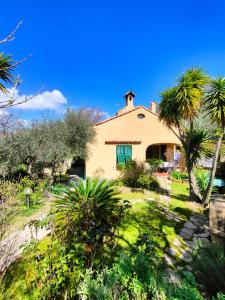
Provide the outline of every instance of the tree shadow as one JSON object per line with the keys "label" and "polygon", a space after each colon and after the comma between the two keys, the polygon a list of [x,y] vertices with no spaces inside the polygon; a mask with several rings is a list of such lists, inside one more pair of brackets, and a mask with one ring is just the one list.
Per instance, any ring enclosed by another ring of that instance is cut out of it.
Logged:
{"label": "tree shadow", "polygon": [[178,216],[175,212],[170,211],[166,206],[165,208],[162,204],[155,202],[146,202],[144,207],[138,209],[138,205],[136,203],[136,209],[132,209],[127,213],[121,226],[121,230],[123,234],[123,240],[127,241],[128,248],[132,247],[132,243],[129,240],[133,238],[132,234],[136,234],[137,238],[146,233],[155,244],[156,249],[162,256],[166,248],[170,246],[170,244],[179,232],[184,222],[184,220]]}
{"label": "tree shadow", "polygon": [[185,202],[188,201],[188,196],[183,194],[179,194],[173,195],[172,193],[171,198],[178,200],[185,201]]}

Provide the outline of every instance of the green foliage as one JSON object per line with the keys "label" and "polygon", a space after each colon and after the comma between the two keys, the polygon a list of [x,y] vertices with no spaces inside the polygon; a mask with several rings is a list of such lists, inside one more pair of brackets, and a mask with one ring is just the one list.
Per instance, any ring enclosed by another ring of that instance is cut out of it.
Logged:
{"label": "green foliage", "polygon": [[194,254],[193,267],[198,281],[203,284],[206,289],[211,296],[215,295],[219,292],[225,293],[225,280],[224,282],[225,274],[225,259],[224,248],[217,244],[212,244],[206,248],[197,248]]}
{"label": "green foliage", "polygon": [[68,109],[65,114],[64,118],[64,122],[66,130],[65,135],[65,141],[66,145],[70,148],[73,156],[82,158],[83,160],[87,154],[87,144],[93,141],[96,133],[93,125],[100,119],[100,115],[99,111],[93,109],[87,108],[82,108],[77,110]]}
{"label": "green foliage", "polygon": [[204,169],[196,169],[195,171],[195,175],[198,186],[201,193],[201,195],[202,193],[203,195],[206,190],[207,186],[209,182],[209,171],[208,171]]}
{"label": "green foliage", "polygon": [[[2,53],[0,53],[0,79],[6,83],[12,83],[14,78],[14,77],[12,74],[13,66],[12,68],[13,62],[10,55],[5,55]],[[6,94],[7,93],[7,89],[3,83],[1,81],[0,83],[0,90],[1,92]]]}
{"label": "green foliage", "polygon": [[16,195],[16,199],[19,200],[20,204],[24,205],[26,200],[25,189],[28,187],[32,189],[32,192],[30,196],[30,205],[37,205],[41,204],[46,192],[48,188],[48,183],[49,185],[48,179],[42,180],[37,180],[35,181],[28,177],[23,177],[25,178],[22,178],[19,185],[18,186],[18,192]]}
{"label": "green foliage", "polygon": [[161,164],[162,164],[163,160],[159,159],[149,159],[146,161],[148,165],[147,169],[148,167],[148,172],[152,174],[152,173],[156,172]]}
{"label": "green foliage", "polygon": [[170,174],[172,175],[170,175],[172,179],[181,181],[183,180],[187,180],[188,178],[188,177],[187,173],[182,172],[175,170]]}
{"label": "green foliage", "polygon": [[225,126],[225,78],[219,76],[219,77],[216,78],[210,81],[210,85],[208,91],[207,89],[206,98],[204,102],[204,109],[205,113],[211,117],[212,121],[223,127]]}
{"label": "green foliage", "polygon": [[117,191],[113,187],[110,183],[105,180],[92,179],[88,178],[88,179],[70,183],[70,187],[65,187],[61,194],[55,202],[56,212],[55,210],[56,233],[59,239],[69,247],[75,244],[83,249],[84,260],[85,258],[88,265],[92,265],[97,257],[99,259],[101,253],[101,262],[105,259],[103,258],[110,259],[107,255],[107,249],[115,247],[115,232],[119,225],[126,209],[129,207],[126,201],[121,201]]}
{"label": "green foliage", "polygon": [[137,182],[137,187],[146,189],[151,190],[155,190],[159,188],[159,183],[155,176],[149,176],[149,174],[141,174],[138,179]]}
{"label": "green foliage", "polygon": [[134,160],[132,160],[122,167],[121,168],[121,178],[125,185],[129,186],[130,187],[147,189],[151,190],[155,190],[159,188],[159,184],[157,180],[152,174],[156,167],[156,162],[154,161],[153,165],[149,164],[150,165]]}
{"label": "green foliage", "polygon": [[182,281],[180,285],[171,284],[166,275],[162,273],[162,271],[155,269],[150,259],[141,251],[132,257],[124,253],[121,254],[118,263],[114,264],[112,268],[107,268],[101,272],[99,272],[95,275],[91,270],[87,270],[83,280],[79,286],[78,293],[82,299],[91,299],[95,300],[106,299],[122,299],[126,300],[133,299],[140,299],[145,300],[149,299],[158,300],[174,299],[193,300],[203,300],[203,298],[198,291],[193,277],[189,276]]}
{"label": "green foliage", "polygon": [[60,195],[63,191],[65,187],[65,185],[60,183],[56,183],[58,184],[54,184],[51,188],[52,193],[55,195]]}
{"label": "green foliage", "polygon": [[212,153],[209,148],[208,150],[207,143],[210,139],[210,137],[208,133],[205,129],[199,128],[194,125],[189,128],[185,128],[183,135],[183,140],[187,155],[187,168],[191,168],[197,164],[198,160],[202,158],[203,157],[208,157],[212,155]]}
{"label": "green foliage", "polygon": [[22,164],[25,165],[27,170],[33,178],[38,178],[43,177],[44,172],[44,168],[49,168],[54,182],[57,174],[60,170],[61,164],[68,158],[76,157],[85,158],[87,154],[86,144],[94,140],[95,132],[93,127],[93,123],[97,117],[97,111],[90,109],[80,109],[75,111],[70,109],[66,113],[63,120],[55,120],[49,119],[33,120],[30,127],[21,129],[21,130],[8,133],[7,136],[1,138],[0,143],[0,174],[4,176],[17,172],[18,166]]}

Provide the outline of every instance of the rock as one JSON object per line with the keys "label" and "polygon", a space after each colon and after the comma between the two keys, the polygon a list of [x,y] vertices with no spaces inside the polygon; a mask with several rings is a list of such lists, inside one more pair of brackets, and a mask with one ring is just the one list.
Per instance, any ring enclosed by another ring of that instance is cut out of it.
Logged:
{"label": "rock", "polygon": [[197,226],[192,223],[193,222],[187,221],[184,225],[185,228],[193,229],[197,229]]}
{"label": "rock", "polygon": [[190,217],[190,221],[196,225],[199,226],[206,224],[208,224],[208,220],[207,217],[200,215],[195,215]]}
{"label": "rock", "polygon": [[173,241],[172,244],[177,247],[181,247],[182,245],[182,244],[179,238],[176,237]]}
{"label": "rock", "polygon": [[179,235],[184,239],[186,240],[190,240],[192,238],[193,234],[194,233],[192,229],[187,228],[183,228],[180,233]]}
{"label": "rock", "polygon": [[209,232],[202,232],[204,233],[200,233],[197,235],[201,238],[209,238],[210,235]]}
{"label": "rock", "polygon": [[176,260],[170,256],[166,254],[164,256],[165,262],[168,266],[173,267],[175,266],[176,262]]}
{"label": "rock", "polygon": [[210,242],[209,239],[205,238],[199,238],[199,240],[201,243],[203,248],[206,248],[210,246]]}
{"label": "rock", "polygon": [[192,272],[187,270],[184,270],[183,273],[185,276],[193,276]]}
{"label": "rock", "polygon": [[182,260],[188,263],[192,261],[192,257],[190,253],[186,251],[182,254],[181,258]]}
{"label": "rock", "polygon": [[167,248],[166,251],[169,255],[176,258],[179,254],[179,252],[177,248]]}
{"label": "rock", "polygon": [[186,269],[189,271],[192,271],[193,269],[194,268],[190,265],[186,265]]}
{"label": "rock", "polygon": [[181,280],[181,279],[180,275],[176,272],[171,270],[168,270],[168,277],[170,282],[175,284],[179,284]]}
{"label": "rock", "polygon": [[189,251],[192,251],[194,248],[196,244],[194,241],[185,241],[186,246],[189,248]]}

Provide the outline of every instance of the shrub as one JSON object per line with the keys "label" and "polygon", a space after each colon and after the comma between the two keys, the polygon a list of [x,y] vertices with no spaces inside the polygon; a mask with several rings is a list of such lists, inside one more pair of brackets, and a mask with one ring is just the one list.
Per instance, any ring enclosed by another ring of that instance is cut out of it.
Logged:
{"label": "shrub", "polygon": [[215,244],[211,244],[208,248],[199,248],[195,250],[193,265],[197,278],[200,283],[204,285],[210,295],[215,295],[219,292],[225,293],[225,256],[223,247],[219,245]]}
{"label": "shrub", "polygon": [[177,299],[182,300],[204,300],[197,289],[194,277],[190,275],[183,279],[179,285],[172,284],[168,279],[168,278],[162,271],[155,269],[150,260],[143,252],[139,252],[134,256],[130,256],[122,252],[118,263],[114,264],[112,268],[107,268],[95,275],[91,270],[87,270],[83,280],[79,286],[78,293],[82,299],[94,299],[98,300],[103,299],[122,299],[126,300],[133,299],[140,299],[145,300],[149,299],[156,300]]}
{"label": "shrub", "polygon": [[56,195],[60,195],[63,191],[65,187],[65,185],[61,183],[58,183],[54,184],[51,188],[52,193]]}
{"label": "shrub", "polygon": [[184,180],[188,179],[188,177],[187,173],[182,172],[175,170],[170,174],[172,175],[170,175],[172,179],[177,180]]}
{"label": "shrub", "polygon": [[49,183],[48,179],[42,180],[38,180],[34,181],[28,177],[23,177],[25,178],[22,178],[18,187],[19,190],[17,195],[16,196],[17,200],[19,200],[21,204],[24,204],[26,200],[26,196],[24,192],[25,188],[27,188],[28,187],[32,189],[32,193],[30,196],[30,204],[41,204],[49,185]]}
{"label": "shrub", "polygon": [[121,178],[125,185],[135,188],[141,188],[153,190],[157,189],[159,186],[159,184],[157,180],[152,174],[152,169],[148,167],[145,163],[134,160],[130,161],[125,165],[121,168]]}
{"label": "shrub", "polygon": [[163,162],[163,160],[155,159],[149,159],[146,161],[148,165],[148,169],[150,173],[151,171],[151,174],[157,171],[160,166]]}
{"label": "shrub", "polygon": [[128,162],[125,165],[120,167],[121,175],[121,177],[125,185],[132,187],[138,187],[137,181],[140,176],[140,175],[144,173],[144,163],[134,160],[132,160]]}
{"label": "shrub", "polygon": [[205,194],[204,193],[206,190],[209,180],[209,172],[207,170],[203,169],[196,169],[195,171],[195,175],[198,186],[201,193],[201,194]]}
{"label": "shrub", "polygon": [[155,178],[157,177],[149,176],[149,174],[141,174],[138,179],[137,182],[137,187],[146,189],[151,190],[157,190],[155,189],[159,188],[159,183],[157,179]]}

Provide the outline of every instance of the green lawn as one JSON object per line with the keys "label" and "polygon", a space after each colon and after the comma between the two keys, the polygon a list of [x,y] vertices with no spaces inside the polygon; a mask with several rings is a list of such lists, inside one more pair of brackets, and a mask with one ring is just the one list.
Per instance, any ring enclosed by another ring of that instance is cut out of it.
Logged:
{"label": "green lawn", "polygon": [[119,244],[123,247],[132,247],[141,235],[147,235],[152,240],[155,245],[155,248],[159,255],[163,257],[165,248],[169,247],[170,245],[177,236],[183,226],[184,222],[188,219],[192,212],[196,212],[201,213],[200,205],[194,204],[187,199],[188,191],[188,185],[180,183],[172,183],[171,190],[171,198],[167,205],[164,200],[160,200],[159,194],[153,192],[147,195],[139,193],[123,193],[122,198],[129,200],[132,206],[128,213],[127,212],[120,229],[120,234],[123,236]]}

